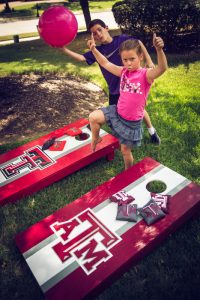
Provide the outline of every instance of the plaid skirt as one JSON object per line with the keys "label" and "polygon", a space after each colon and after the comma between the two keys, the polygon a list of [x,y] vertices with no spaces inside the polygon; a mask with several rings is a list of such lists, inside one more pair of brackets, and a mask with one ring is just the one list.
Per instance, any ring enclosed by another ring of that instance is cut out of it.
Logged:
{"label": "plaid skirt", "polygon": [[111,129],[114,136],[119,139],[121,145],[122,144],[127,145],[127,146],[132,147],[137,146],[135,147],[141,146],[141,142],[143,134],[142,121],[142,119],[137,121],[129,121],[124,119],[117,113],[117,109],[116,105],[111,105],[107,107],[102,107],[101,110],[103,111],[106,121],[108,125]]}

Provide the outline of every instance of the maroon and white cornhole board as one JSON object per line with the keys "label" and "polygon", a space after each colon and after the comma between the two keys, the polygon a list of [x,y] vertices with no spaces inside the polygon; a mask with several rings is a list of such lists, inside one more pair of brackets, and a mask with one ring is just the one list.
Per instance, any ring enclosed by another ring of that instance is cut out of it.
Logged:
{"label": "maroon and white cornhole board", "polygon": [[[0,156],[0,205],[15,201],[16,200],[23,196],[29,195],[53,183],[104,156],[106,156],[109,161],[114,158],[114,150],[119,147],[119,143],[117,139],[103,130],[99,131],[103,141],[97,145],[97,151],[92,152],[90,144],[91,144],[91,131],[87,126],[89,122],[85,119],[81,119],[49,134],[6,153]],[[58,145],[58,151],[56,151],[56,146],[43,151],[42,146],[46,140],[56,136],[56,141],[65,141],[64,149],[62,143]],[[88,135],[88,138],[84,140],[77,140],[77,136],[70,136],[65,133],[70,129],[74,130],[79,127],[84,135]]]}
{"label": "maroon and white cornhole board", "polygon": [[[113,178],[61,209],[16,236],[16,243],[47,299],[52,300],[81,299],[93,296],[123,272],[147,254],[164,239],[194,214],[200,206],[200,187],[179,174],[150,158],[146,158],[131,168]],[[141,207],[150,200],[150,195],[145,186],[152,180],[162,180],[167,187],[163,194],[171,194],[169,214],[149,227],[139,216],[137,223],[116,220],[117,204],[109,200],[110,196],[123,189],[135,198],[134,203]]]}

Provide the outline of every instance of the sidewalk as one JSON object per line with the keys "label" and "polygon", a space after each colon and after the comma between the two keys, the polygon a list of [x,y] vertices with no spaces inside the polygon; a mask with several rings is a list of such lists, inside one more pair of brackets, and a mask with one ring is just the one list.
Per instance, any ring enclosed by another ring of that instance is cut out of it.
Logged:
{"label": "sidewalk", "polygon": [[[39,20],[37,17],[36,19],[20,21],[16,21],[7,23],[2,23],[1,25],[0,36],[13,35],[25,33],[28,33],[37,32],[37,25]],[[118,26],[114,19],[113,13],[110,11],[106,11],[108,12],[103,12],[91,13],[91,18],[94,19],[99,18],[97,19],[101,19],[108,25],[110,29],[118,28]],[[83,14],[75,14],[78,24],[78,30],[82,30],[87,28],[86,27],[85,22]]]}
{"label": "sidewalk", "polygon": [[[1,27],[0,36],[15,35],[17,35],[25,33],[33,33],[37,32],[37,27],[39,19],[37,17],[36,19],[20,21],[16,21],[7,23],[4,23],[0,25]],[[102,19],[109,27],[109,29],[117,29],[118,25],[115,21],[113,14],[111,11],[106,11],[108,12],[103,12],[91,13],[91,19]],[[86,27],[84,18],[83,14],[75,14],[78,24],[78,31],[86,30]],[[1,45],[4,45],[13,43],[13,40],[8,40],[10,41],[6,41],[0,42]],[[23,41],[37,39],[40,37],[36,37],[32,38],[20,39],[20,41],[23,40]]]}

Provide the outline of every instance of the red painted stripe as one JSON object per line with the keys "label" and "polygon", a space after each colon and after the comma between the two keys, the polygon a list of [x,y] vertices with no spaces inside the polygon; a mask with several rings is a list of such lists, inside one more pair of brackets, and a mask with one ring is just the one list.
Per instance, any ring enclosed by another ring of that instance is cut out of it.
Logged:
{"label": "red painted stripe", "polygon": [[[114,256],[105,263],[100,265],[95,272],[88,276],[79,268],[61,281],[55,286],[45,293],[46,299],[51,300],[55,299],[60,300],[71,299],[75,300],[82,299],[96,295],[101,290],[109,284],[120,275],[127,270],[128,267],[132,266],[149,253],[165,239],[168,235],[172,233],[193,215],[200,207],[200,187],[193,183],[191,183],[186,187],[171,198],[170,209],[170,213],[163,219],[153,225],[148,227],[142,219],[139,223],[122,235],[123,241],[119,243],[110,250]],[[78,281],[78,290],[77,287],[77,279]]]}
{"label": "red painted stripe", "polygon": [[49,227],[53,222],[59,221],[61,222],[70,219],[89,207],[89,208],[93,208],[115,193],[141,177],[152,170],[156,167],[160,165],[160,163],[148,157],[133,166],[133,167],[119,174],[115,177],[104,183],[98,187],[84,195],[70,204],[61,209],[57,211],[53,214],[42,220],[16,236],[16,241],[17,245],[22,253],[26,252],[28,250],[51,235],[53,234]]}

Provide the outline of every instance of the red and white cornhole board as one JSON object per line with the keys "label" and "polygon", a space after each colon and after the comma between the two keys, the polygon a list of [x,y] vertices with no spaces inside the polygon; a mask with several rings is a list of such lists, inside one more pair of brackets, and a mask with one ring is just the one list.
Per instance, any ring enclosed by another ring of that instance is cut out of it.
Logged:
{"label": "red and white cornhole board", "polygon": [[[47,299],[52,300],[81,299],[93,296],[124,271],[148,253],[164,239],[194,214],[200,206],[200,187],[179,174],[150,158],[146,158],[131,168],[113,178],[51,215],[16,236],[16,243]],[[169,214],[149,227],[140,217],[137,223],[116,220],[117,204],[109,200],[110,196],[123,189],[135,198],[134,203],[141,207],[150,200],[150,194],[146,189],[146,184],[154,180],[161,180],[168,186],[163,193],[172,195],[170,201]]]}
{"label": "red and white cornhole board", "polygon": [[[0,205],[15,201],[21,197],[31,194],[53,183],[87,165],[104,156],[109,160],[113,159],[115,149],[119,147],[119,143],[117,139],[103,130],[99,131],[103,141],[97,145],[97,151],[92,152],[90,144],[91,144],[91,130],[86,126],[90,123],[85,119],[81,119],[49,134],[6,153],[0,156]],[[43,151],[42,146],[46,140],[56,136],[56,141],[60,141],[60,143],[57,151],[56,147]],[[88,138],[84,140],[77,140],[77,136],[71,136],[67,134],[69,129],[72,129],[72,133],[76,128],[80,128],[83,134],[88,135]],[[66,142],[62,145],[61,141]]]}

